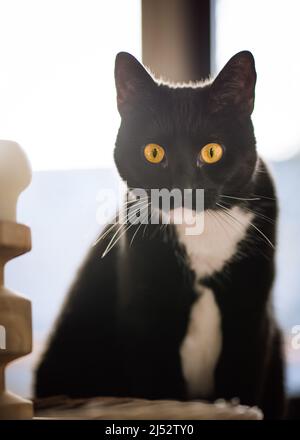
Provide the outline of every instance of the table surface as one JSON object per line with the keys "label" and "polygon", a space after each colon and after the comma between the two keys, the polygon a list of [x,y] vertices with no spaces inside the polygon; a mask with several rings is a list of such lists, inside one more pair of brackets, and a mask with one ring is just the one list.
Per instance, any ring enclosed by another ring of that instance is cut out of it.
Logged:
{"label": "table surface", "polygon": [[194,401],[185,402],[168,400],[158,400],[154,401],[142,399],[123,398],[111,397],[99,397],[88,399],[72,399],[62,396],[58,396],[45,399],[39,399],[34,402],[35,410],[35,416],[39,418],[76,419],[135,420],[234,420],[259,420],[263,418],[261,411],[255,407],[251,408],[234,403],[220,401],[213,403]]}

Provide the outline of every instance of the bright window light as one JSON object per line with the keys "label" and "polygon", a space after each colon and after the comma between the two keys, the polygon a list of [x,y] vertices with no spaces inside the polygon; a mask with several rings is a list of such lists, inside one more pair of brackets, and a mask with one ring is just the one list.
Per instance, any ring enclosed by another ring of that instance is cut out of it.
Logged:
{"label": "bright window light", "polygon": [[269,160],[281,160],[288,159],[299,151],[300,143],[300,134],[299,113],[300,91],[299,81],[300,75],[300,59],[298,55],[299,51],[300,31],[299,21],[300,7],[300,0],[289,0],[283,4],[282,0],[213,0],[215,15],[213,19],[215,25],[215,38],[213,51],[214,61],[214,73],[218,72],[233,54],[241,50],[248,49],[254,54],[258,76],[255,111],[253,115],[259,152]]}
{"label": "bright window light", "polygon": [[99,0],[0,0],[0,138],[14,140],[20,143],[27,152],[35,170],[48,169],[79,169],[111,166],[113,162],[113,149],[119,118],[116,108],[113,72],[115,55],[119,51],[129,51],[139,58],[141,54],[141,21],[140,0],[110,0],[106,2]]}

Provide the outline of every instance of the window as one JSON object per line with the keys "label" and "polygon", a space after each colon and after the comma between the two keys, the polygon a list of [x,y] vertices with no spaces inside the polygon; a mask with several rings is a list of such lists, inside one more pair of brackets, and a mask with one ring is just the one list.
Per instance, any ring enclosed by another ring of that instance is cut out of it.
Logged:
{"label": "window", "polygon": [[299,104],[300,96],[300,87],[299,83],[300,71],[300,58],[294,55],[299,51],[300,30],[299,23],[300,3],[296,0],[291,0],[283,5],[282,0],[246,0],[242,1],[230,0],[213,0],[214,10],[213,22],[215,21],[213,50],[212,57],[213,73],[217,72],[236,52],[246,49],[252,51],[255,57],[258,76],[256,91],[256,103],[253,118],[255,126],[259,152],[266,158],[272,160],[280,160],[290,158],[300,150]]}
{"label": "window", "polygon": [[49,0],[43,1],[33,0],[0,1],[0,57],[1,61],[0,76],[0,138],[14,140],[20,143],[27,152],[35,170],[56,169],[79,169],[112,166],[112,153],[119,120],[114,99],[115,95],[113,73],[115,54],[119,51],[129,51],[139,57],[141,52],[140,0],[112,0],[104,2],[97,0]]}

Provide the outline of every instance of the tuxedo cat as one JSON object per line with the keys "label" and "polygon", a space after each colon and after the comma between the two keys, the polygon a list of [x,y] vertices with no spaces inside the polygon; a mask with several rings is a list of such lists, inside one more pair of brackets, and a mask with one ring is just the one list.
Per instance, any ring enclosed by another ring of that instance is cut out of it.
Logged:
{"label": "tuxedo cat", "polygon": [[[272,179],[263,161],[258,157],[251,115],[253,110],[256,75],[253,55],[245,50],[233,56],[214,81],[191,85],[175,86],[157,82],[134,57],[126,53],[117,54],[115,69],[118,108],[121,118],[114,156],[118,172],[128,186],[129,199],[118,215],[127,217],[129,206],[149,207],[150,189],[189,189],[192,199],[196,189],[204,189],[204,211],[195,213],[204,217],[204,231],[196,235],[187,235],[185,223],[163,225],[119,224],[108,226],[89,254],[71,290],[36,374],[35,392],[38,397],[63,394],[74,397],[99,396],[129,396],[153,399],[229,399],[238,397],[243,404],[260,406],[266,418],[282,418],[284,405],[283,366],[280,334],[273,315],[271,293],[274,276],[274,250],[276,242],[277,201]],[[145,188],[147,197],[137,199],[132,188]]]}

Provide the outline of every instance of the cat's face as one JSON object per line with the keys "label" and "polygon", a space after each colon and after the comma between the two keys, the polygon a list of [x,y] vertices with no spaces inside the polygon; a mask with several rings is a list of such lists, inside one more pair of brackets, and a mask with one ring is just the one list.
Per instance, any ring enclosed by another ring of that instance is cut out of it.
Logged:
{"label": "cat's face", "polygon": [[205,193],[205,208],[214,208],[220,194],[229,194],[246,193],[251,181],[257,161],[254,133],[251,118],[254,102],[254,92],[256,77],[253,56],[248,52],[241,52],[232,58],[213,82],[195,87],[171,87],[156,83],[136,59],[127,53],[120,53],[116,59],[115,73],[117,90],[118,106],[121,117],[121,124],[117,138],[115,152],[115,161],[120,175],[127,183],[129,187],[151,189],[204,189]]}

